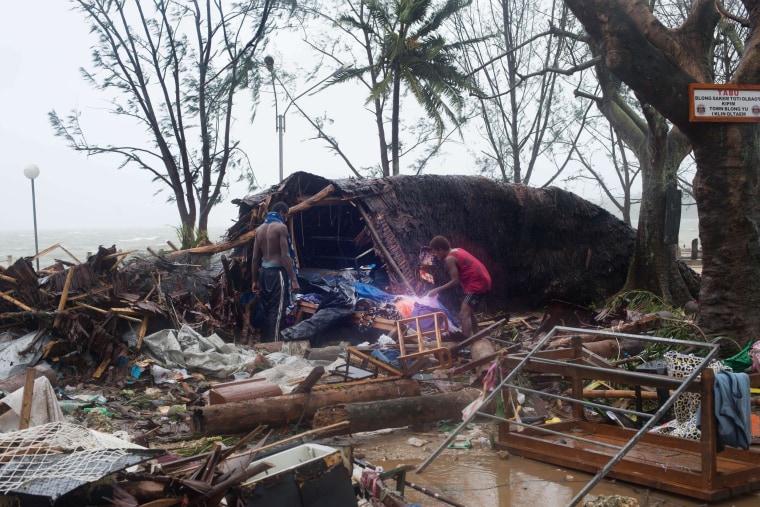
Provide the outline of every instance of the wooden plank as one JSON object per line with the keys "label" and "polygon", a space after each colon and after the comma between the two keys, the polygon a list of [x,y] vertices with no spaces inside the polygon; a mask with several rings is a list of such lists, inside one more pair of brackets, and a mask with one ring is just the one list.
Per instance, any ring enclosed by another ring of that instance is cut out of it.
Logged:
{"label": "wooden plank", "polygon": [[320,366],[313,368],[307,377],[296,386],[292,393],[306,393],[311,391],[311,390],[321,378],[324,375],[325,371],[324,367]]}
{"label": "wooden plank", "polygon": [[92,379],[99,379],[109,364],[110,362],[110,357],[106,357],[106,358],[102,360],[102,361],[92,376]]}
{"label": "wooden plank", "polygon": [[34,390],[34,386],[36,378],[36,371],[29,367],[26,372],[26,376],[23,393],[20,414],[19,430],[25,429],[29,428]]}
{"label": "wooden plank", "polygon": [[347,359],[349,364],[351,364],[351,355],[353,355],[361,360],[363,365],[358,366],[364,369],[369,369],[368,365],[372,365],[379,372],[380,370],[384,371],[386,375],[393,376],[401,376],[402,372],[391,365],[375,358],[363,352],[350,345],[347,349],[349,355]]}
{"label": "wooden plank", "polygon": [[479,331],[470,337],[460,342],[455,346],[450,349],[452,353],[455,353],[470,346],[478,340],[485,337],[490,333],[495,330],[501,327],[504,323],[506,319],[502,319],[498,321]]}
{"label": "wooden plank", "polygon": [[74,272],[74,267],[69,268],[66,278],[57,310],[59,313],[56,317],[54,321],[53,328],[59,328],[62,316],[60,313],[64,310],[67,300],[70,287]]}
{"label": "wooden plank", "polygon": [[144,316],[141,323],[140,329],[138,334],[138,338],[136,346],[136,351],[140,351],[145,336],[148,328],[149,316]]}

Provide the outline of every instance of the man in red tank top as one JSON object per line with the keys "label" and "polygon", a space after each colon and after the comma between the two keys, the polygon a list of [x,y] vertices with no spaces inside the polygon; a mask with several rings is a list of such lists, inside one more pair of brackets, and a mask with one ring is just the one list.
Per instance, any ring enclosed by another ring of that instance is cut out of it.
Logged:
{"label": "man in red tank top", "polygon": [[491,277],[484,265],[470,253],[461,248],[452,249],[449,240],[442,236],[436,236],[431,241],[429,246],[438,261],[444,261],[451,279],[445,284],[430,291],[427,296],[434,296],[439,293],[460,284],[464,292],[464,297],[460,309],[460,321],[464,337],[470,337],[477,328],[477,320],[475,313],[480,302],[491,287]]}

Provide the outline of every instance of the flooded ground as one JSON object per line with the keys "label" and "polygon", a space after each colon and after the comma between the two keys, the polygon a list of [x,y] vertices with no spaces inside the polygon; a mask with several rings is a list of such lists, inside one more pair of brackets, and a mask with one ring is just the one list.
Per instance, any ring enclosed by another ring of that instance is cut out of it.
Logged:
{"label": "flooded ground", "polygon": [[[472,447],[459,449],[445,448],[421,473],[409,472],[406,480],[437,493],[443,498],[467,507],[560,507],[569,505],[594,477],[589,474],[499,452],[480,443],[482,437],[490,432],[489,426],[477,426],[467,435]],[[427,432],[414,432],[405,428],[355,436],[354,448],[357,456],[386,470],[403,465],[417,466],[425,461],[444,441],[446,435],[433,429]],[[704,502],[618,481],[602,479],[586,499],[616,495],[636,498],[640,507],[694,507],[708,505]],[[760,493],[709,504],[716,507],[747,507],[760,505]],[[424,506],[447,505],[407,486],[405,490],[405,498],[408,503]],[[393,488],[396,484],[390,479],[386,484]],[[418,447],[422,440],[426,443]],[[458,443],[464,445],[464,439]]]}

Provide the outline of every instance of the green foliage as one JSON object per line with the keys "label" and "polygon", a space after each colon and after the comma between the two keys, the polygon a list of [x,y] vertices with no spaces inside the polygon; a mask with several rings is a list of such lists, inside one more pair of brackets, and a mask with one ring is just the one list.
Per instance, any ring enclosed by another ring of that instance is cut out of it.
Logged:
{"label": "green foliage", "polygon": [[174,228],[176,236],[181,244],[181,249],[185,250],[186,249],[193,248],[206,241],[208,241],[208,236],[206,231],[200,231],[186,225],[182,225]]}
{"label": "green foliage", "polygon": [[673,309],[666,306],[661,298],[651,292],[638,290],[632,290],[624,292],[618,294],[610,301],[609,306],[613,312],[617,313],[623,310],[628,310],[643,313],[654,313],[660,311],[672,311]]}
{"label": "green foliage", "polygon": [[464,121],[461,114],[465,101],[465,93],[481,94],[472,79],[458,63],[462,49],[483,39],[464,40],[448,43],[441,34],[442,28],[461,10],[470,5],[471,0],[449,0],[437,5],[431,0],[399,0],[391,2],[380,0],[362,0],[369,15],[364,19],[351,14],[341,16],[340,22],[346,26],[363,32],[370,45],[367,52],[374,55],[374,61],[364,67],[358,67],[343,74],[337,81],[362,78],[369,73],[374,77],[368,103],[391,98],[392,116],[391,124],[392,130],[393,173],[398,175],[399,142],[398,137],[401,85],[411,93],[433,123],[440,141],[443,135],[445,117],[458,128]]}
{"label": "green foliage", "polygon": [[[690,353],[699,356],[707,353],[707,349],[703,348],[696,349],[683,341],[714,343],[720,343],[727,338],[719,337],[709,340],[695,324],[686,318],[682,309],[667,306],[659,296],[647,291],[631,290],[619,294],[612,299],[609,305],[612,312],[619,313],[626,310],[646,314],[662,312],[661,317],[663,324],[653,331],[653,336],[670,339],[670,342],[649,343],[638,356],[642,363],[662,357],[668,350],[686,354]],[[627,367],[633,368],[640,363],[627,363]],[[666,317],[669,313],[673,317]]]}

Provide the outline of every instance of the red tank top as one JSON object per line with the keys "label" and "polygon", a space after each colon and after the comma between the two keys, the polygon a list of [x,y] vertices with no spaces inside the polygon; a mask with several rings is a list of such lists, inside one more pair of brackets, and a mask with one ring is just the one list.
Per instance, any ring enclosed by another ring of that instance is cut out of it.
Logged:
{"label": "red tank top", "polygon": [[455,258],[458,266],[460,282],[463,288],[465,294],[482,294],[488,292],[491,288],[491,277],[484,265],[476,258],[464,249],[458,248],[450,250],[449,255]]}

